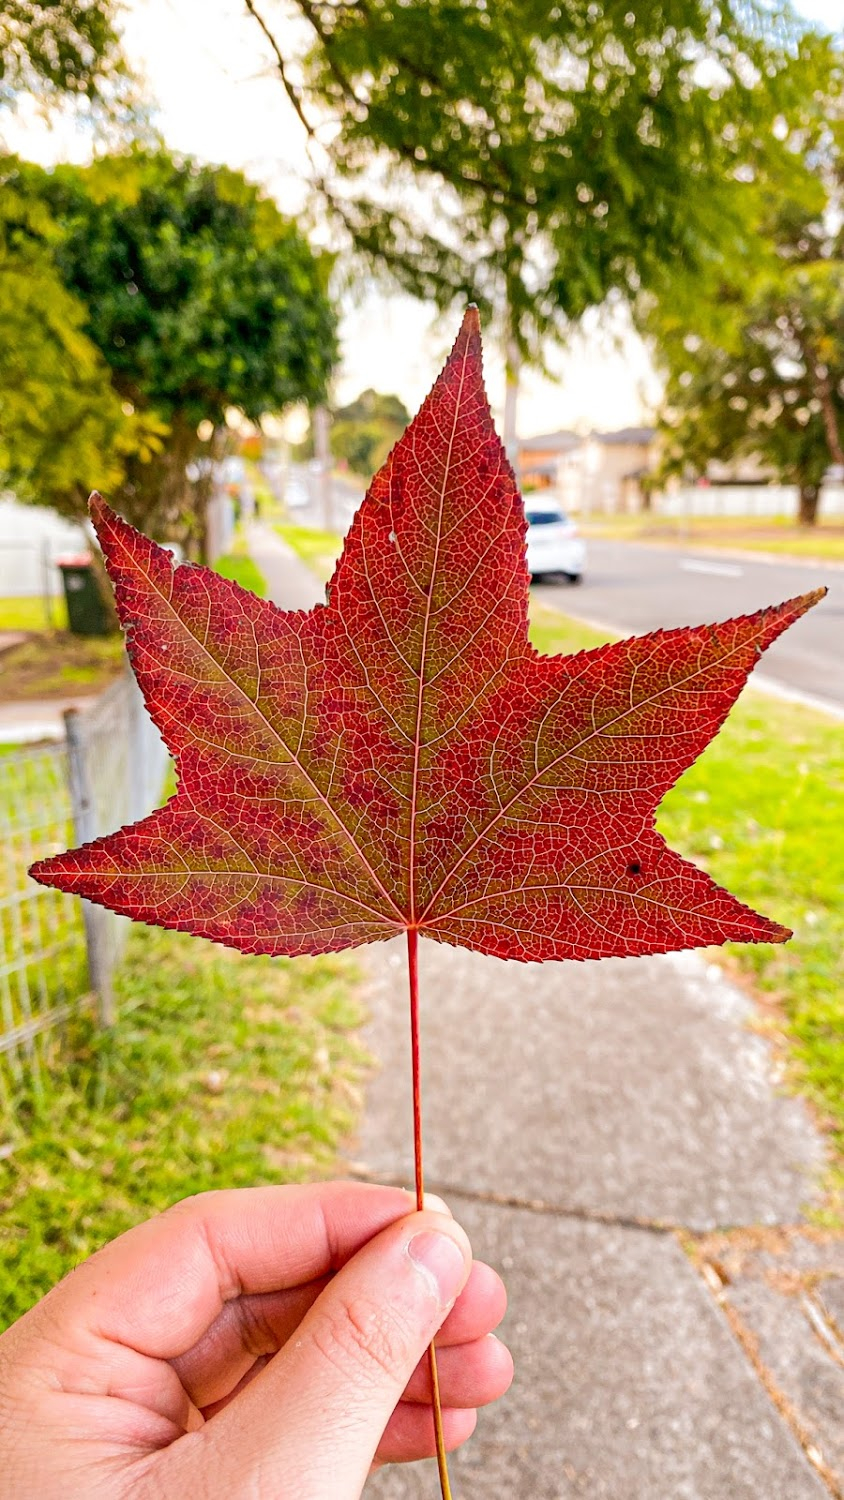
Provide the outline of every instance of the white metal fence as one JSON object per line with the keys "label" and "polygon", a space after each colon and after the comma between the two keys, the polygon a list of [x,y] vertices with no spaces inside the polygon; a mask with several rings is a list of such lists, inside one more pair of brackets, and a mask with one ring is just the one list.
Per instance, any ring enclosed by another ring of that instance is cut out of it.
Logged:
{"label": "white metal fence", "polygon": [[[660,514],[677,517],[705,516],[714,517],[778,517],[797,518],[799,496],[796,486],[764,485],[716,484],[683,487],[654,496],[654,509]],[[844,518],[844,486],[829,483],[823,486],[819,507],[819,515],[825,518]]]}
{"label": "white metal fence", "polygon": [[43,597],[47,603],[62,596],[62,581],[56,562],[60,555],[88,550],[89,544],[83,528],[42,507],[23,505],[6,496],[0,496],[0,597]]}
{"label": "white metal fence", "polygon": [[127,672],[85,711],[68,713],[64,740],[0,754],[0,932],[2,939],[0,983],[0,1087],[13,1084],[27,1066],[41,1066],[41,1042],[75,1010],[94,1003],[104,1025],[113,1019],[112,976],[126,936],[127,919],[35,883],[26,872],[36,859],[109,832],[148,813],[160,801],[169,763],[167,751],[145,708],[135,681]]}

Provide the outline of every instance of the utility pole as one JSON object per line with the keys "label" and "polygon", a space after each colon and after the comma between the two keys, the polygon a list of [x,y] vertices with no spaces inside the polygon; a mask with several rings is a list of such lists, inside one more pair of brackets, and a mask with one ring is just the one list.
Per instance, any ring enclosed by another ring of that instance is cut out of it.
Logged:
{"label": "utility pole", "polygon": [[319,466],[318,473],[319,504],[322,517],[323,530],[333,531],[332,462],[329,443],[330,417],[327,407],[321,404],[313,408],[312,417],[314,440],[314,454]]}

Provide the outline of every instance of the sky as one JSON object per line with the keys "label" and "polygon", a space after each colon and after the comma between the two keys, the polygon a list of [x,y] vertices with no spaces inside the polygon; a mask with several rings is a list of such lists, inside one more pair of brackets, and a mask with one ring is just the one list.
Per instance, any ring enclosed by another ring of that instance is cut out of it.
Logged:
{"label": "sky", "polygon": [[[246,17],[242,0],[125,0],[124,48],[155,102],[154,122],[171,149],[235,167],[270,190],[282,210],[296,218],[306,207],[303,181],[308,166],[303,133],[272,71],[255,22]],[[659,384],[646,350],[621,307],[590,315],[566,351],[549,350],[553,381],[529,370],[524,373],[519,406],[519,431],[526,436],[563,427],[607,430],[644,421],[659,397]],[[456,333],[453,318],[442,320],[430,307],[365,281],[358,282],[354,298],[344,298],[341,324],[342,360],[335,384],[335,399],[343,404],[368,386],[398,393],[412,412],[424,397]],[[45,123],[32,102],[26,102],[4,133],[7,148],[48,165],[60,160],[86,160],[90,153],[89,138],[65,118]],[[801,0],[796,7],[805,18],[831,28],[842,25],[844,0]],[[499,414],[503,403],[504,367],[495,346],[487,348],[485,364],[492,405]]]}

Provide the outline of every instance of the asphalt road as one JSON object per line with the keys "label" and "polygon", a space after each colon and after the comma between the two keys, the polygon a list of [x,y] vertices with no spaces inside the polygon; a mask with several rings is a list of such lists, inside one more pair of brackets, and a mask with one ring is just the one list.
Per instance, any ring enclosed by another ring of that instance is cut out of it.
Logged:
{"label": "asphalt road", "polygon": [[794,561],[773,562],[756,561],[635,543],[590,540],[584,582],[578,587],[550,580],[535,586],[536,597],[571,614],[610,626],[623,633],[638,634],[657,628],[709,622],[752,611],[825,585],[829,596],[793,626],[765,653],[758,676],[783,688],[804,694],[844,710],[844,569]]}
{"label": "asphalt road", "polygon": [[[830,593],[766,652],[757,674],[761,681],[810,697],[844,713],[844,568],[792,561],[754,561],[680,549],[594,539],[589,541],[587,567],[582,585],[574,587],[564,581],[549,580],[534,587],[537,597],[567,612],[626,633],[639,634],[654,629],[709,622],[749,612],[825,585]],[[306,525],[324,525],[314,478],[304,466],[293,465],[287,484],[291,519]],[[331,486],[334,527],[345,533],[363,494],[358,487],[334,476]]]}

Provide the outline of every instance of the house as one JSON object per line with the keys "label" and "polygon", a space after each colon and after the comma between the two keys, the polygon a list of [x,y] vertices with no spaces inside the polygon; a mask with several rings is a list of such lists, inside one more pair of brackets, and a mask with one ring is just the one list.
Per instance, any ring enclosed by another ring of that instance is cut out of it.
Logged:
{"label": "house", "polygon": [[566,508],[584,513],[591,511],[616,512],[638,509],[641,503],[645,479],[655,463],[656,433],[652,427],[629,427],[611,432],[593,432],[586,437],[566,430],[523,440],[519,444],[519,470],[522,483],[527,489],[553,488]]}
{"label": "house", "polygon": [[539,489],[558,486],[561,466],[564,456],[576,449],[582,442],[582,437],[573,431],[562,430],[518,441],[518,465],[520,480],[527,489]]}

